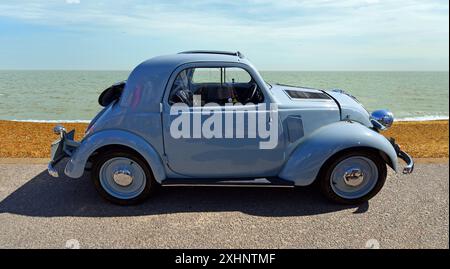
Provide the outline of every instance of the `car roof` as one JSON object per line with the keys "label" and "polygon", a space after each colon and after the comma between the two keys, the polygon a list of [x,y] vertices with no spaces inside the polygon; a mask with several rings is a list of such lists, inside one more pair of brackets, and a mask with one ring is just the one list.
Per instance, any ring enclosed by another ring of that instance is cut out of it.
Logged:
{"label": "car roof", "polygon": [[188,51],[182,52],[175,54],[159,56],[152,58],[144,62],[139,66],[142,68],[163,68],[174,69],[181,65],[189,63],[198,62],[222,62],[241,63],[245,63],[249,64],[248,62],[240,52],[214,51],[206,51],[201,50],[197,51]]}
{"label": "car roof", "polygon": [[134,110],[158,112],[160,109],[160,104],[168,80],[175,69],[182,65],[191,63],[200,62],[235,63],[242,63],[252,67],[250,62],[245,59],[241,53],[237,52],[211,51],[188,51],[180,53],[154,57],[138,65],[131,73],[128,78],[120,103],[123,107],[133,105]]}

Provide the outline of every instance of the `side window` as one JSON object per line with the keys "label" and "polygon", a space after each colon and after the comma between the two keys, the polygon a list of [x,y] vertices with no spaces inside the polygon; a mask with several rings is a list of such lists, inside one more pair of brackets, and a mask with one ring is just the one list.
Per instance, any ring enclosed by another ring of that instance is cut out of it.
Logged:
{"label": "side window", "polygon": [[193,73],[192,82],[192,83],[196,84],[201,83],[221,83],[221,69],[219,68],[195,68]]}
{"label": "side window", "polygon": [[180,72],[175,79],[173,83],[169,97],[169,103],[172,105],[176,103],[184,103],[190,106],[192,106],[193,99],[193,95],[191,89],[191,85],[192,75],[195,69],[185,69]]}
{"label": "side window", "polygon": [[204,105],[208,103],[214,103],[222,106],[228,103],[238,104],[261,103],[264,101],[264,96],[261,90],[248,72],[244,69],[236,67],[217,67],[209,68],[199,67],[197,68],[190,68],[182,70],[176,77],[171,89],[169,100],[169,104],[182,103],[192,106],[194,101],[200,101],[199,105]]}
{"label": "side window", "polygon": [[225,82],[228,83],[250,83],[252,79],[249,73],[245,70],[241,68],[226,68],[225,71]]}

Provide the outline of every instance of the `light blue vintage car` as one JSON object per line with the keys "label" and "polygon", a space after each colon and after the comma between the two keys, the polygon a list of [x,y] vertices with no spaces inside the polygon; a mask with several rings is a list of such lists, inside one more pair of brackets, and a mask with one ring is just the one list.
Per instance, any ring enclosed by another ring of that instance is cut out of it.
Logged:
{"label": "light blue vintage car", "polygon": [[134,69],[127,80],[113,85],[101,94],[99,102],[104,108],[90,123],[83,139],[79,142],[73,140],[74,131],[66,133],[63,127],[57,126],[54,131],[61,137],[52,144],[51,161],[48,166],[49,173],[57,178],[59,174],[54,165],[69,156],[64,173],[71,178],[80,178],[88,169],[96,188],[101,196],[112,202],[125,205],[138,203],[149,197],[156,187],[173,184],[262,185],[305,186],[317,181],[317,185],[327,198],[339,203],[354,204],[365,202],[377,194],[385,183],[388,166],[397,171],[399,158],[406,162],[402,172],[409,175],[414,169],[413,159],[399,148],[393,139],[388,139],[379,133],[390,127],[394,121],[392,113],[386,110],[377,110],[371,114],[351,95],[341,90],[323,90],[278,84],[271,85],[265,81],[251,63],[240,52],[204,51],[188,51],[172,55],[156,57],[142,63]]}

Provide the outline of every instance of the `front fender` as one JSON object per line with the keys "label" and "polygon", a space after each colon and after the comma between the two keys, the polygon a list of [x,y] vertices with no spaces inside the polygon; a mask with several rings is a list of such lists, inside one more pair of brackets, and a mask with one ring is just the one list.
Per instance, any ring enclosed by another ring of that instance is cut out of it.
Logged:
{"label": "front fender", "polygon": [[129,147],[138,152],[146,160],[150,167],[157,182],[161,182],[166,176],[164,167],[161,158],[155,149],[144,139],[132,133],[120,130],[106,130],[93,134],[82,141],[80,145],[74,153],[65,168],[65,174],[72,178],[78,178],[83,175],[86,163],[91,154],[101,147],[109,145],[120,145]]}
{"label": "front fender", "polygon": [[396,171],[397,169],[397,155],[393,146],[385,137],[361,124],[355,122],[342,121],[333,123],[320,128],[315,131],[309,136],[300,142],[289,158],[279,175],[280,178],[293,182],[299,186],[305,186],[311,184],[316,178],[321,168],[328,159],[336,153],[346,149],[361,147],[366,147],[376,149],[386,154],[390,160],[391,167]]}

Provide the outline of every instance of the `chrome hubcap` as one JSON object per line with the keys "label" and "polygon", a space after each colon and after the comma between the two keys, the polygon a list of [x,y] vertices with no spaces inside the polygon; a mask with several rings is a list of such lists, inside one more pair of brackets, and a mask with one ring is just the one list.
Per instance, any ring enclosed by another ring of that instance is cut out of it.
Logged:
{"label": "chrome hubcap", "polygon": [[364,180],[364,175],[361,169],[355,168],[349,168],[345,173],[343,177],[344,177],[344,183],[350,186],[355,187],[356,187],[362,184]]}
{"label": "chrome hubcap", "polygon": [[115,183],[123,187],[129,186],[132,183],[133,179],[132,175],[130,171],[126,169],[119,169],[115,171],[113,175],[113,179]]}
{"label": "chrome hubcap", "polygon": [[331,174],[330,183],[333,190],[340,197],[347,199],[357,199],[369,193],[375,186],[378,180],[379,173],[376,164],[369,158],[362,156],[353,156],[343,160],[335,166]]}
{"label": "chrome hubcap", "polygon": [[131,159],[124,157],[116,157],[106,161],[101,167],[99,173],[99,177],[101,185],[106,192],[115,198],[124,199],[131,199],[140,195],[146,187],[146,176],[144,170],[138,163]]}

